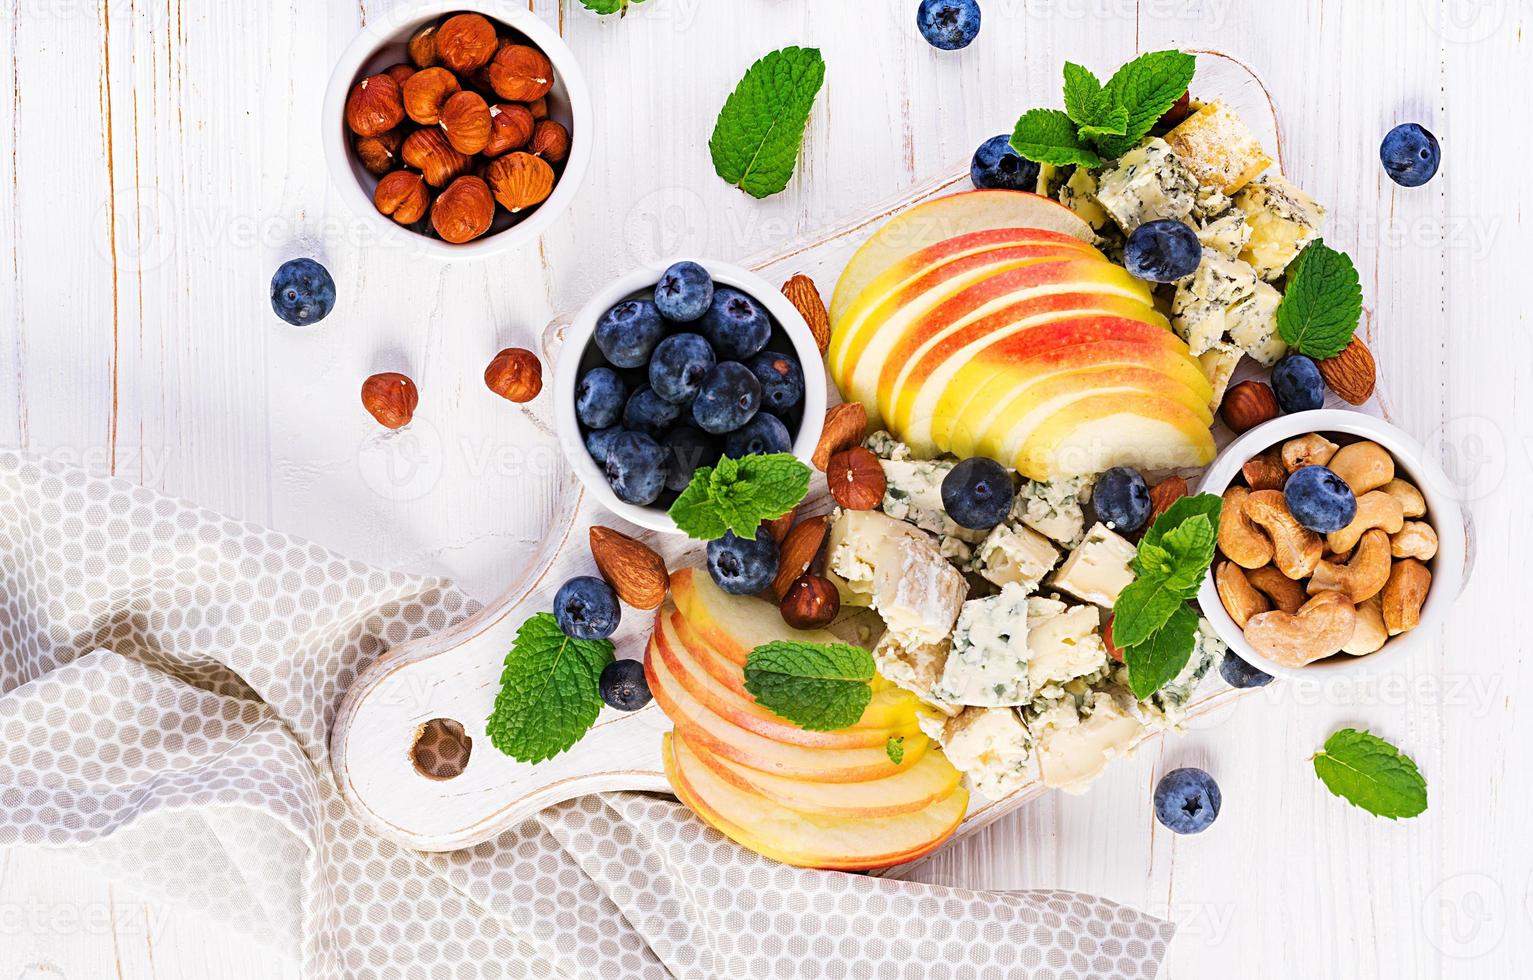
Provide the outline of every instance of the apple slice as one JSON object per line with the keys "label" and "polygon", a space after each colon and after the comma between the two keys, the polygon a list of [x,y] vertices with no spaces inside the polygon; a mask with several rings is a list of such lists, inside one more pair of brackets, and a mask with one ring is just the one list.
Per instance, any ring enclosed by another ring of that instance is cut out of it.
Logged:
{"label": "apple slice", "polygon": [[912,207],[891,219],[852,256],[836,285],[830,309],[833,324],[840,320],[853,300],[881,273],[906,256],[930,245],[968,233],[1005,228],[1029,228],[1056,231],[1089,243],[1095,240],[1091,227],[1068,208],[1044,196],[1026,192],[1003,190],[975,190],[946,196]]}
{"label": "apple slice", "polygon": [[884,867],[909,861],[933,850],[958,827],[967,810],[968,792],[961,787],[938,802],[920,810],[891,816],[853,819],[802,814],[735,786],[715,774],[689,749],[686,741],[669,734],[663,747],[667,776],[679,798],[706,822],[745,847],[770,858],[795,866],[848,870]]}
{"label": "apple slice", "polygon": [[688,743],[687,748],[720,778],[742,790],[754,793],[797,812],[848,818],[871,818],[911,812],[941,801],[957,789],[961,781],[961,773],[938,751],[928,751],[915,767],[882,779],[844,783],[810,782],[770,774],[739,765],[712,753],[700,745]]}
{"label": "apple slice", "polygon": [[723,592],[703,568],[683,568],[671,574],[671,593],[677,608],[686,619],[693,631],[715,650],[743,668],[750,651],[763,644],[776,640],[817,643],[843,643],[840,638],[825,630],[800,631],[787,627],[777,606],[752,596],[738,596]]}
{"label": "apple slice", "polygon": [[921,734],[906,737],[904,759],[897,765],[890,759],[883,744],[875,748],[816,748],[779,742],[743,728],[713,713],[694,698],[670,671],[652,639],[644,661],[645,672],[653,697],[678,731],[714,753],[751,768],[775,774],[810,780],[841,782],[883,778],[917,763],[928,747],[928,738]]}
{"label": "apple slice", "polygon": [[1098,473],[1115,466],[1131,466],[1143,470],[1165,470],[1206,466],[1215,456],[1215,445],[1208,427],[1185,406],[1151,395],[1107,394],[1075,402],[1033,430],[1008,459],[1024,476],[1043,481],[1076,475]]}

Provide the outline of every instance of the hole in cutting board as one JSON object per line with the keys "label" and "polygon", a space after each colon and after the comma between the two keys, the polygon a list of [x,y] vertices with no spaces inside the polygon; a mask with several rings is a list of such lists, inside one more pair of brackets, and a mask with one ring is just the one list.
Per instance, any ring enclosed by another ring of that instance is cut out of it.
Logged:
{"label": "hole in cutting board", "polygon": [[472,740],[458,721],[445,718],[435,718],[417,727],[410,753],[416,771],[425,777],[435,780],[448,780],[460,775],[467,767],[472,747]]}

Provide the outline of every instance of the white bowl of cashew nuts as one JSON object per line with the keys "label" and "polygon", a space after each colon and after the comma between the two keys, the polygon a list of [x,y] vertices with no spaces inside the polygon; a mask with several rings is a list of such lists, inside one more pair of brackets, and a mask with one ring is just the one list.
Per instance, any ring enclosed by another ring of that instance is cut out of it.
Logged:
{"label": "white bowl of cashew nuts", "polygon": [[[1294,580],[1286,597],[1273,594],[1270,581],[1262,591],[1250,587],[1245,570],[1261,559],[1253,554],[1235,563],[1225,551],[1240,548],[1240,535],[1256,535],[1274,543],[1274,564],[1282,565],[1284,518],[1302,532],[1272,495],[1250,503],[1229,501],[1221,518],[1221,548],[1197,597],[1202,611],[1228,646],[1245,661],[1277,677],[1327,679],[1344,672],[1398,668],[1414,652],[1432,643],[1463,586],[1468,548],[1468,533],[1458,496],[1440,466],[1407,434],[1383,420],[1354,411],[1317,410],[1280,417],[1248,431],[1228,446],[1209,469],[1199,490],[1222,496],[1232,485],[1247,486],[1244,464],[1272,450],[1280,451],[1289,442],[1316,432],[1338,446],[1373,443],[1393,458],[1393,476],[1419,490],[1421,501],[1404,513],[1425,509],[1408,520],[1428,523],[1437,537],[1436,550],[1424,563],[1431,576],[1413,628],[1380,632],[1377,606],[1370,626],[1367,616],[1336,607],[1353,605],[1317,584],[1326,599],[1317,602],[1305,594],[1301,611],[1294,615],[1280,607],[1294,605],[1301,582]],[[1247,589],[1252,602],[1236,612],[1248,621],[1263,650],[1255,647],[1221,598],[1219,572],[1227,560],[1225,590],[1234,597]],[[1387,466],[1374,448],[1360,445],[1337,460],[1340,469]],[[1419,587],[1390,586],[1395,626],[1412,618],[1412,593],[1420,591]],[[1381,646],[1365,654],[1329,651],[1350,615],[1359,625],[1351,647],[1367,649],[1387,635]],[[1339,562],[1320,570],[1321,575],[1347,575],[1350,567]],[[1287,463],[1302,463],[1302,444],[1293,442]],[[1261,513],[1263,507],[1281,507],[1277,517]],[[1408,559],[1392,558],[1391,571]],[[1360,544],[1348,551],[1359,557],[1364,549]],[[1361,634],[1374,629],[1373,643]]]}

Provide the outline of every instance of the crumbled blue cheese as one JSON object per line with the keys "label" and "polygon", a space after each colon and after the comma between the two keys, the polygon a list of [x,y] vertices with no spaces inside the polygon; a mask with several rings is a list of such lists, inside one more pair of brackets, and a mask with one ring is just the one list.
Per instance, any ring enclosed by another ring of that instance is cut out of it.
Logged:
{"label": "crumbled blue cheese", "polygon": [[1185,220],[1193,210],[1198,183],[1164,139],[1152,138],[1125,154],[1113,169],[1103,172],[1098,179],[1097,199],[1125,233],[1129,233],[1146,221],[1161,219]]}
{"label": "crumbled blue cheese", "polygon": [[1194,275],[1178,284],[1172,303],[1172,323],[1175,330],[1188,344],[1190,353],[1196,357],[1226,337],[1231,309],[1249,300],[1255,295],[1258,278],[1250,267],[1237,259],[1227,258],[1213,251],[1205,251]]}
{"label": "crumbled blue cheese", "polygon": [[952,636],[952,646],[939,683],[933,689],[933,695],[947,703],[990,707],[1013,706],[1027,703],[1032,697],[1029,681],[1028,600],[1026,592],[1017,584],[1007,584],[998,595],[970,600],[964,603]]}
{"label": "crumbled blue cheese", "polygon": [[983,540],[986,532],[965,528],[950,519],[943,508],[941,493],[942,481],[957,463],[950,460],[880,460],[887,483],[881,509],[890,517],[910,523],[922,529],[959,543],[973,544]]}
{"label": "crumbled blue cheese", "polygon": [[1023,787],[1035,774],[1032,752],[1032,738],[1015,710],[1009,707],[969,707],[946,723],[939,741],[948,760],[966,776],[973,790],[989,800],[998,800]]}
{"label": "crumbled blue cheese", "polygon": [[1135,579],[1132,563],[1137,553],[1136,547],[1102,523],[1097,523],[1088,531],[1084,540],[1070,555],[1051,580],[1051,585],[1087,602],[1110,608],[1124,588]]}
{"label": "crumbled blue cheese", "polygon": [[1098,183],[1096,175],[1085,167],[1077,166],[1069,178],[1058,186],[1057,200],[1071,210],[1091,227],[1096,236],[1094,243],[1101,247],[1111,242],[1121,241],[1121,233],[1111,217],[1098,199]]}
{"label": "crumbled blue cheese", "polygon": [[1257,280],[1251,297],[1232,307],[1227,314],[1228,337],[1261,365],[1271,367],[1287,353],[1288,348],[1278,332],[1277,310],[1282,298],[1280,293],[1269,283]]}
{"label": "crumbled blue cheese", "polygon": [[1068,606],[1050,616],[1040,609],[1039,614],[1028,616],[1028,676],[1031,688],[1041,698],[1049,699],[1064,696],[1063,686],[1076,679],[1101,674],[1108,666],[1108,654],[1099,632],[1100,619],[1096,608],[1088,606]]}
{"label": "crumbled blue cheese", "polygon": [[1009,583],[1019,585],[1028,593],[1035,591],[1042,580],[1059,561],[1059,552],[1048,539],[1025,525],[1009,521],[995,527],[975,550],[973,570],[992,583],[1003,587]]}
{"label": "crumbled blue cheese", "polygon": [[827,570],[840,590],[843,604],[870,606],[873,602],[875,566],[880,545],[890,535],[926,538],[920,530],[875,511],[838,511],[834,513],[827,541]]}
{"label": "crumbled blue cheese", "polygon": [[1223,656],[1227,648],[1214,631],[1210,622],[1205,618],[1200,618],[1195,645],[1186,665],[1176,676],[1151,695],[1151,700],[1161,709],[1170,724],[1179,723],[1196,690]]}
{"label": "crumbled blue cheese", "polygon": [[1028,727],[1035,741],[1038,771],[1045,785],[1073,793],[1081,792],[1113,759],[1129,754],[1150,732],[1134,715],[1135,702],[1126,691],[1110,688],[1090,690],[1079,698],[1067,698],[1049,703],[1036,713],[1030,713]]}
{"label": "crumbled blue cheese", "polygon": [[1011,517],[1066,547],[1073,547],[1079,543],[1084,527],[1081,495],[1088,483],[1088,477],[1078,476],[1051,481],[1024,480],[1013,503]]}
{"label": "crumbled blue cheese", "polygon": [[1199,185],[1195,197],[1191,216],[1199,221],[1207,221],[1223,214],[1231,208],[1234,200],[1215,187]]}
{"label": "crumbled blue cheese", "polygon": [[962,574],[945,559],[931,539],[924,535],[913,537],[891,534],[881,541],[874,559],[873,608],[884,620],[889,630],[906,646],[940,643],[949,637],[967,593],[967,584]]}
{"label": "crumbled blue cheese", "polygon": [[1198,356],[1199,363],[1212,388],[1212,394],[1209,406],[1210,411],[1217,411],[1236,368],[1244,352],[1235,344],[1224,341],[1220,341],[1213,344],[1209,349]]}
{"label": "crumbled blue cheese", "polygon": [[1282,177],[1274,174],[1252,183],[1235,195],[1234,203],[1253,230],[1240,255],[1263,280],[1274,281],[1281,277],[1289,265],[1306,246],[1320,236],[1325,210],[1305,192]]}
{"label": "crumbled blue cheese", "polygon": [[1251,237],[1252,231],[1243,212],[1234,210],[1219,217],[1204,221],[1194,229],[1203,248],[1215,252],[1229,259],[1237,259]]}
{"label": "crumbled blue cheese", "polygon": [[961,710],[955,705],[950,705],[933,692],[940,681],[952,646],[947,638],[933,644],[906,644],[895,634],[886,632],[874,647],[872,653],[879,674],[895,685],[914,694],[943,714],[952,715]]}
{"label": "crumbled blue cheese", "polygon": [[907,445],[895,438],[892,434],[885,430],[879,430],[868,436],[864,443],[866,447],[882,460],[907,461],[913,458],[913,453]]}

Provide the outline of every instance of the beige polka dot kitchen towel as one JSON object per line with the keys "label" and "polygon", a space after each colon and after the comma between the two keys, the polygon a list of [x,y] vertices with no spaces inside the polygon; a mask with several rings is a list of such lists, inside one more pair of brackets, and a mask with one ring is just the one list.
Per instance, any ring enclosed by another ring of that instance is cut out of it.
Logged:
{"label": "beige polka dot kitchen towel", "polygon": [[0,846],[67,848],[143,893],[206,912],[301,960],[306,978],[713,978],[1154,977],[1173,926],[1096,898],[1063,892],[980,892],[778,865],[732,844],[668,799],[624,792],[565,803],[478,847],[445,855],[413,852],[367,832],[332,787],[325,740],[337,702],[362,665],[392,646],[441,629],[474,611],[451,584],[372,569],[286,535],[228,519],[135,486],[10,453],[0,453]]}

